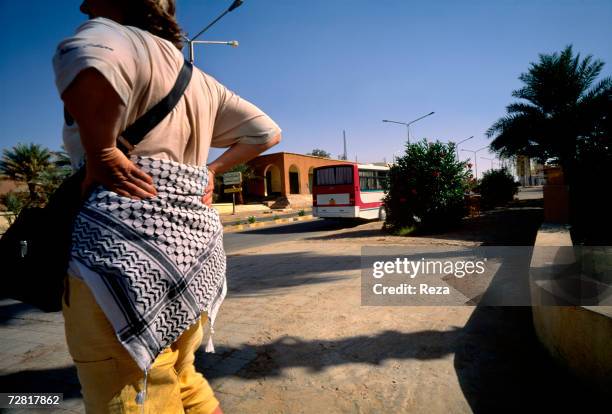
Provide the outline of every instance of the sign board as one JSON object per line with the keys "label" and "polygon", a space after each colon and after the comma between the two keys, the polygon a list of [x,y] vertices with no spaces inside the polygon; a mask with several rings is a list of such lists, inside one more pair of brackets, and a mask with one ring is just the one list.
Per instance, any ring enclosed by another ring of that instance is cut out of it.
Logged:
{"label": "sign board", "polygon": [[241,184],[242,180],[241,172],[230,172],[223,174],[223,184],[226,185],[230,185]]}
{"label": "sign board", "polygon": [[224,193],[234,193],[239,192],[243,189],[240,187],[234,187],[230,188],[226,188],[224,189]]}

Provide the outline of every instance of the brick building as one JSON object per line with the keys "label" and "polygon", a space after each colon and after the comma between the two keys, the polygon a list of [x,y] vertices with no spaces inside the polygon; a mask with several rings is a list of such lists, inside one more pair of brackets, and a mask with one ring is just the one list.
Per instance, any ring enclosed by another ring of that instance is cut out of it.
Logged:
{"label": "brick building", "polygon": [[322,166],[347,163],[354,164],[354,162],[286,152],[280,152],[259,156],[247,163],[254,171],[256,178],[247,183],[246,187],[248,195],[267,199],[286,198],[292,206],[305,205],[310,198],[312,187],[312,176],[313,168]]}

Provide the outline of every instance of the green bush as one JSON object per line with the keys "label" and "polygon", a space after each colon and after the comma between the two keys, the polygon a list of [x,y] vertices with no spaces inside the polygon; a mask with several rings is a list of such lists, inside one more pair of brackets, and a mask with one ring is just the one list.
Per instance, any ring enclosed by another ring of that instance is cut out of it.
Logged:
{"label": "green bush", "polygon": [[23,208],[28,204],[30,200],[27,192],[10,191],[2,197],[2,202],[6,207],[8,211],[14,214],[14,216],[6,216],[8,223],[12,224]]}
{"label": "green bush", "polygon": [[305,214],[305,210],[301,209],[300,211],[299,209],[298,216],[304,216]]}
{"label": "green bush", "polygon": [[459,161],[456,157],[455,145],[451,143],[446,144],[438,141],[429,144],[424,140],[411,144],[407,144],[405,155],[399,157],[389,170],[389,188],[384,200],[387,215],[385,226],[394,232],[407,228],[413,228],[418,232],[433,232],[444,231],[459,223],[466,213],[465,195],[468,190],[468,183],[471,175],[466,162]]}
{"label": "green bush", "polygon": [[256,222],[256,217],[254,216],[249,216],[247,220],[249,224],[250,223],[251,224]]}
{"label": "green bush", "polygon": [[36,188],[39,198],[42,204],[46,204],[51,196],[67,177],[72,174],[72,169],[68,166],[59,167],[55,166],[50,168],[41,173],[38,178]]}
{"label": "green bush", "polygon": [[513,176],[509,173],[507,169],[503,168],[504,169],[490,170],[485,172],[478,185],[478,191],[481,196],[481,205],[483,209],[490,209],[504,204],[513,200],[514,197],[518,192],[519,183],[514,180]]}

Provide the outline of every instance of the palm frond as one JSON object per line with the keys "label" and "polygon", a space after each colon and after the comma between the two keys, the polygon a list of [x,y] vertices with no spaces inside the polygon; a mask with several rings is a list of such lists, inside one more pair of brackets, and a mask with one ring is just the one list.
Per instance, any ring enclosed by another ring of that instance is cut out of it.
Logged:
{"label": "palm frond", "polygon": [[516,114],[537,115],[541,115],[541,109],[536,106],[532,104],[523,103],[519,102],[515,102],[507,106],[506,109],[509,114],[513,114],[518,113]]}
{"label": "palm frond", "polygon": [[612,87],[612,78],[605,78],[594,85],[605,63],[588,55],[584,58],[578,53],[574,53],[572,45],[568,45],[561,52],[549,54],[539,54],[539,62],[531,63],[527,71],[518,77],[524,85],[512,92],[512,96],[521,100],[510,104],[506,107],[506,115],[499,119],[486,131],[486,135],[492,139],[491,148],[503,156],[523,154],[543,159],[567,159],[568,155],[575,153],[578,141],[585,137],[602,137],[611,133]]}

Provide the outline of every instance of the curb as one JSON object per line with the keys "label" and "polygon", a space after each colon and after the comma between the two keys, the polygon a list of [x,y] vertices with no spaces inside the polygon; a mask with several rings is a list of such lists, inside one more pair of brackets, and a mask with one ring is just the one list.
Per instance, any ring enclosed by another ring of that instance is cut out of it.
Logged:
{"label": "curb", "polygon": [[315,218],[311,215],[298,216],[262,221],[252,223],[240,224],[233,224],[229,223],[223,225],[224,229],[224,232],[229,232],[238,231],[255,228],[264,227],[272,225],[295,222],[304,221],[309,221]]}

